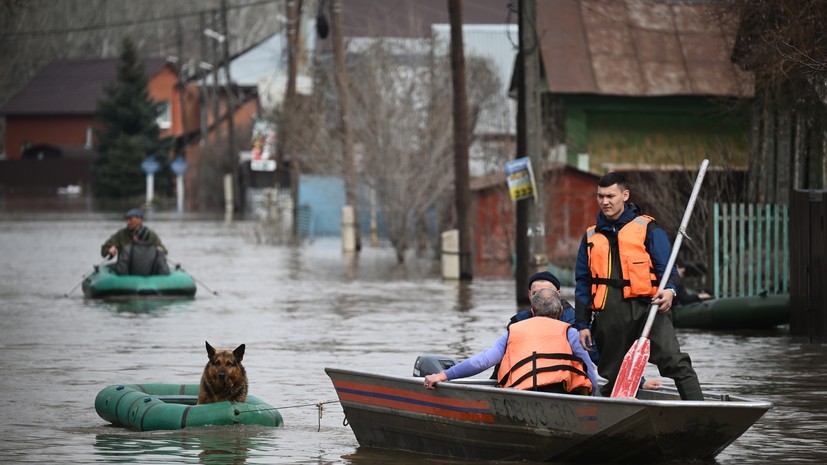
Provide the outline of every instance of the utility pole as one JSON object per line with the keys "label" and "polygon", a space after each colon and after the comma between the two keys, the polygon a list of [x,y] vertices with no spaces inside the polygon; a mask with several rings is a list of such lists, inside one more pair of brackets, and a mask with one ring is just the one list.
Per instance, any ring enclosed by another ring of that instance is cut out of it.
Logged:
{"label": "utility pole", "polygon": [[454,158],[455,184],[455,205],[459,237],[459,252],[460,274],[460,280],[471,280],[473,276],[473,257],[471,251],[472,236],[471,231],[471,215],[468,158],[468,113],[465,83],[465,69],[462,18],[462,0],[448,0],[448,4],[451,32],[451,54],[453,98]]}
{"label": "utility pole", "polygon": [[206,41],[206,37],[203,33],[206,27],[205,13],[203,11],[199,13],[199,30],[203,32],[200,35],[200,46],[199,63],[197,67],[197,73],[199,77],[199,93],[200,119],[199,123],[200,127],[200,132],[199,145],[202,150],[206,145],[208,133],[208,106],[206,81],[205,77],[206,73],[202,73],[202,67],[207,54]]}
{"label": "utility pole", "polygon": [[233,206],[235,208],[241,206],[242,198],[240,190],[238,175],[238,157],[235,149],[234,132],[235,97],[233,92],[231,75],[230,70],[230,55],[229,50],[230,38],[228,24],[228,11],[227,0],[221,0],[222,32],[224,36],[223,45],[223,60],[226,82],[227,111],[228,151],[229,172],[232,177],[232,181],[233,191],[235,192]]}
{"label": "utility pole", "polygon": [[349,93],[344,41],[341,0],[331,0],[332,33],[334,44],[334,51],[336,66],[336,83],[339,95],[342,130],[342,137],[344,168],[344,180],[346,195],[346,203],[351,206],[355,223],[355,248],[357,252],[361,249],[360,224],[358,210],[357,183],[357,174],[353,152],[353,139],[351,123],[349,116]]}
{"label": "utility pole", "polygon": [[296,83],[298,48],[298,38],[300,23],[301,0],[288,0],[286,4],[287,11],[288,73],[286,92],[279,120],[279,132],[277,162],[277,169],[281,169],[288,155],[290,159],[290,171],[289,180],[291,197],[293,208],[292,237],[293,241],[298,241],[298,186],[300,171],[299,159],[294,147],[292,130],[293,126],[288,115],[294,114],[296,103]]}
{"label": "utility pole", "polygon": [[520,59],[522,76],[518,84],[518,157],[528,156],[535,174],[535,184],[536,190],[533,199],[519,200],[517,207],[517,258],[516,295],[519,303],[525,300],[528,279],[531,274],[548,269],[548,259],[545,249],[545,227],[544,164],[540,100],[539,91],[540,68],[539,45],[536,30],[536,0],[519,0]]}

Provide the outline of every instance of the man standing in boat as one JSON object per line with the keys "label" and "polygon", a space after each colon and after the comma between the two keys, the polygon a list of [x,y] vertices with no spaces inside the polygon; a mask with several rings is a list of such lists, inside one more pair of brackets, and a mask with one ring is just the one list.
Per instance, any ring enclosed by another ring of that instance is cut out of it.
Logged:
{"label": "man standing in boat", "polygon": [[[132,244],[135,231],[143,225],[143,211],[137,208],[133,208],[126,212],[125,217],[127,222],[126,227],[119,230],[108,239],[101,247],[101,257],[111,256],[115,256],[122,250],[124,246]],[[147,242],[157,247],[158,251],[166,255],[167,251],[163,245],[159,237],[155,232],[148,228],[144,227],[148,232]]]}
{"label": "man standing in boat", "polygon": [[440,373],[425,376],[424,387],[433,390],[436,383],[475,375],[501,362],[498,372],[498,386],[538,391],[587,395],[597,395],[597,376],[595,368],[585,350],[580,347],[577,330],[558,319],[562,311],[561,300],[554,290],[546,288],[534,293],[531,298],[532,308],[532,317],[512,324],[492,347]]}
{"label": "man standing in boat", "polygon": [[[654,218],[641,214],[638,207],[629,201],[630,191],[624,177],[618,173],[609,173],[598,181],[597,197],[600,208],[596,224],[588,229],[581,242],[576,264],[575,312],[576,318],[575,326],[580,332],[580,343],[586,350],[599,350],[598,373],[609,381],[602,389],[603,396],[610,395],[627,351],[639,337],[652,304],[660,305],[648,338],[651,343],[651,362],[657,365],[661,375],[674,379],[682,400],[703,400],[702,390],[688,354],[681,352],[668,312],[676,295],[673,281],[668,283],[665,290],[658,292],[658,284],[664,272],[672,249],[666,232],[655,223]],[[678,274],[674,269],[668,271],[670,275]]]}

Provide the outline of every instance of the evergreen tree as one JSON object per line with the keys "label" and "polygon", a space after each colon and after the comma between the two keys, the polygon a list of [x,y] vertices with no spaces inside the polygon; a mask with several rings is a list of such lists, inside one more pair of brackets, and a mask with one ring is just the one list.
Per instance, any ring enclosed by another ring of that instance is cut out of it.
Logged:
{"label": "evergreen tree", "polygon": [[[147,156],[156,154],[160,146],[159,136],[160,130],[156,122],[159,110],[158,104],[151,100],[148,90],[148,80],[142,63],[138,60],[135,47],[130,38],[122,39],[120,61],[117,66],[116,80],[105,88],[105,97],[97,104],[97,118],[102,127],[96,133],[98,145],[98,156],[95,162],[95,194],[99,197],[119,198],[135,196],[145,191],[144,173],[139,166]],[[159,163],[165,165],[164,159],[158,159]]]}

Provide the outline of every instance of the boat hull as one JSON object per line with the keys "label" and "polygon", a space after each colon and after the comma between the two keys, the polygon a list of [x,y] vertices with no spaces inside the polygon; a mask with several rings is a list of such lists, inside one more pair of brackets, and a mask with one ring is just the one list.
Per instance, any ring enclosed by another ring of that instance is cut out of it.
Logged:
{"label": "boat hull", "polygon": [[88,298],[99,298],[131,296],[191,297],[195,295],[196,289],[196,284],[191,276],[179,270],[174,270],[168,275],[137,276],[133,275],[119,275],[106,266],[98,266],[94,272],[83,280],[82,287],[84,295]]}
{"label": "boat hull", "polygon": [[745,297],[719,298],[692,304],[679,306],[673,309],[673,326],[681,328],[715,329],[726,330],[749,329],[767,329],[789,323],[789,309],[790,297],[788,293],[777,295],[761,295]]}
{"label": "boat hull", "polygon": [[438,384],[436,390],[425,390],[420,378],[400,378],[327,368],[348,422],[361,446],[405,451],[475,460],[518,460],[593,463],[616,462],[632,463],[677,459],[710,459],[739,437],[773,405],[768,402],[760,402],[723,396],[709,396],[707,401],[682,401],[674,390],[642,391],[638,399],[616,399],[545,393],[496,388],[490,381],[456,381]]}
{"label": "boat hull", "polygon": [[199,385],[157,384],[144,384],[142,385],[114,385],[106,387],[97,394],[95,401],[95,409],[100,417],[117,426],[123,426],[138,431],[167,430],[175,430],[187,427],[235,425],[236,424],[278,427],[283,426],[283,420],[278,410],[254,396],[248,396],[244,403],[232,402],[218,402],[196,406]]}

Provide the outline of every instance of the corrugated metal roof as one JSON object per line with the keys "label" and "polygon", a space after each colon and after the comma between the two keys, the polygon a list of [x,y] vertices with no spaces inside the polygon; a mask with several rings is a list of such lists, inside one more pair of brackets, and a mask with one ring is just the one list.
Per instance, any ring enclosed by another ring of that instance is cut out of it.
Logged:
{"label": "corrugated metal roof", "polygon": [[[87,115],[95,113],[98,100],[104,97],[104,87],[115,80],[119,57],[109,59],[96,59],[58,60],[52,62],[44,68],[0,108],[0,114],[13,115]],[[165,60],[160,58],[151,58],[143,61],[146,73],[151,76],[157,73],[165,64]]]}
{"label": "corrugated metal roof", "polygon": [[729,60],[737,29],[737,22],[723,15],[723,5],[715,2],[690,2],[631,0],[547,0],[537,3],[537,26],[548,89],[553,93],[578,93],[635,96],[696,95],[750,97],[754,88],[751,74],[742,71]]}

